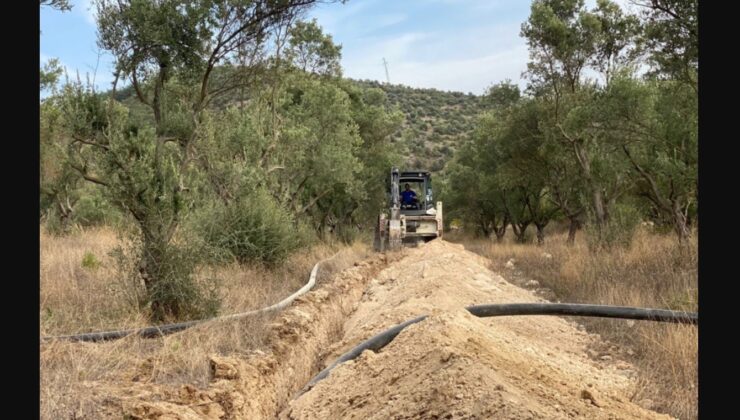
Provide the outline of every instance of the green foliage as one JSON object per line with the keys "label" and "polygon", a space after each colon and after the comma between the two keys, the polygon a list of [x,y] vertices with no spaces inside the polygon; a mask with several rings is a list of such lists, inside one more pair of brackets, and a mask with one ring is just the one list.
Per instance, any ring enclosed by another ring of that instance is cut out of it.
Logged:
{"label": "green foliage", "polygon": [[211,248],[217,260],[236,260],[241,263],[256,262],[275,264],[283,262],[290,253],[305,245],[310,238],[304,229],[297,229],[296,222],[291,213],[282,208],[267,192],[259,190],[228,205],[218,202],[201,210],[196,217],[197,230]]}
{"label": "green foliage", "polygon": [[643,41],[643,49],[647,51],[651,61],[655,66],[654,75],[662,75],[688,84],[694,88],[698,89],[698,57],[699,53],[698,32],[698,0],[657,0],[649,3],[642,13],[644,24],[645,37]]}
{"label": "green foliage", "polygon": [[496,178],[496,172],[498,165],[498,160],[488,140],[490,133],[496,131],[499,126],[498,120],[489,112],[481,116],[478,127],[458,152],[455,159],[450,163],[440,196],[445,203],[446,213],[446,218],[460,218],[463,222],[463,228],[487,236],[491,235],[495,230],[508,225],[509,219],[504,200],[506,195]]}
{"label": "green foliage", "polygon": [[599,226],[591,220],[591,223],[586,224],[586,237],[589,248],[594,251],[607,250],[617,247],[626,247],[630,245],[637,226],[640,222],[642,217],[636,206],[631,203],[618,203],[612,209],[609,220],[606,224]]}
{"label": "green foliage", "polygon": [[106,199],[104,191],[98,186],[89,184],[81,188],[79,200],[76,202],[72,216],[72,222],[77,225],[84,227],[97,226],[117,226],[123,222],[124,214]]}
{"label": "green foliage", "polygon": [[92,269],[96,269],[100,266],[100,262],[97,258],[92,252],[88,251],[84,254],[81,264],[81,266],[84,268]]}
{"label": "green foliage", "polygon": [[300,21],[295,23],[290,30],[290,34],[289,47],[286,55],[293,65],[305,72],[338,77],[341,76],[341,68],[340,64],[341,52],[341,45],[334,44],[331,35],[324,34],[315,19],[309,22]]}
{"label": "green foliage", "polygon": [[40,90],[43,91],[55,88],[61,76],[64,72],[64,69],[61,64],[57,58],[53,58],[48,60],[40,70]]}
{"label": "green foliage", "polygon": [[689,233],[688,223],[697,215],[698,192],[696,180],[698,175],[698,99],[694,90],[684,82],[639,82],[628,79],[616,81],[612,88],[612,106],[609,110],[613,117],[613,124],[618,124],[628,131],[617,139],[633,170],[630,174],[639,195],[648,198],[655,212],[670,223],[682,241]]}
{"label": "green foliage", "polygon": [[638,29],[638,23],[636,17],[623,14],[620,7],[610,0],[599,0],[595,9],[586,10],[584,0],[535,0],[532,4],[530,17],[522,26],[521,35],[526,38],[530,49],[530,60],[527,73],[531,83],[530,88],[534,91],[551,88],[574,93],[583,82],[583,73],[589,66],[603,74],[607,83],[614,72],[628,65],[635,56],[633,52]]}
{"label": "green foliage", "polygon": [[434,89],[421,89],[398,85],[383,84],[375,81],[353,81],[356,85],[382,90],[387,96],[389,104],[394,104],[405,118],[395,135],[400,138],[398,149],[416,150],[412,153],[402,153],[402,159],[396,162],[403,167],[411,167],[441,172],[452,157],[452,153],[435,158],[434,149],[446,143],[453,152],[459,140],[473,130],[475,116],[486,107],[480,96],[465,95],[460,92],[447,92]]}
{"label": "green foliage", "polygon": [[488,88],[486,95],[484,97],[484,103],[493,108],[504,108],[514,104],[521,98],[520,88],[508,79]]}
{"label": "green foliage", "polygon": [[[690,233],[688,227],[696,216],[697,120],[696,85],[666,68],[660,70],[675,77],[674,81],[638,80],[633,71],[642,44],[652,45],[653,53],[666,58],[666,50],[655,50],[656,39],[666,39],[667,34],[654,31],[679,24],[691,35],[690,2],[655,1],[647,13],[647,39],[641,39],[639,17],[624,13],[618,5],[608,0],[601,0],[589,11],[582,0],[536,0],[522,30],[530,48],[527,96],[521,97],[516,86],[507,81],[491,87],[483,100],[493,109],[479,118],[474,130],[449,166],[445,198],[460,209],[448,210],[447,214],[464,220],[468,227],[486,235],[509,221],[518,239],[525,240],[528,225],[535,224],[540,242],[546,223],[562,214],[576,228],[587,218],[587,229],[592,248],[622,246],[630,240],[637,221],[648,217],[672,224],[681,241]],[[598,73],[601,80],[592,80],[584,75],[587,69]],[[693,51],[687,47],[681,57],[691,63]],[[661,14],[673,15],[660,23],[654,20]],[[679,43],[677,35],[671,47],[676,54]]]}
{"label": "green foliage", "polygon": [[[344,83],[342,87],[350,98],[352,119],[357,125],[359,135],[362,141],[355,153],[359,161],[363,164],[361,172],[357,176],[366,199],[359,203],[354,201],[344,210],[345,217],[338,226],[341,234],[345,236],[345,240],[350,241],[350,234],[341,231],[350,229],[354,232],[354,225],[358,222],[364,224],[373,220],[386,203],[386,191],[385,180],[389,169],[394,163],[401,160],[401,152],[391,145],[390,139],[392,134],[398,132],[403,122],[403,114],[397,107],[390,104],[387,95],[383,90],[376,88],[362,88],[350,83]],[[347,213],[351,208],[352,212],[348,217]]]}
{"label": "green foliage", "polygon": [[51,233],[63,233],[68,231],[74,222],[74,207],[80,197],[79,190],[80,175],[68,164],[67,151],[70,140],[64,133],[63,126],[64,116],[56,98],[52,98],[42,102],[40,106],[40,216]]}
{"label": "green foliage", "polygon": [[[53,95],[41,102],[41,219],[54,230],[64,232],[74,225],[135,223],[138,233],[128,248],[117,253],[132,299],[155,319],[200,317],[218,310],[211,286],[195,279],[196,268],[208,254],[222,260],[276,264],[317,237],[353,241],[387,203],[385,178],[391,165],[434,170],[436,194],[445,202],[446,220],[460,219],[466,228],[487,236],[499,236],[511,225],[520,240],[531,241],[535,225],[539,240],[549,220],[565,216],[575,226],[588,217],[587,231],[594,248],[625,244],[640,218],[672,225],[681,238],[697,215],[698,110],[691,7],[696,1],[658,0],[643,15],[643,23],[609,0],[598,0],[590,11],[583,0],[536,0],[522,31],[530,46],[529,85],[524,94],[509,80],[492,85],[484,96],[341,79],[341,47],[315,22],[294,19],[313,1],[174,1],[98,0],[100,45],[115,57],[118,78],[132,83],[119,91],[99,94],[77,80],[55,89],[62,69],[54,60],[41,70],[41,88],[50,87]],[[635,75],[641,47],[646,49],[660,77],[640,81]]]}
{"label": "green foliage", "polygon": [[[115,259],[120,284],[130,303],[149,313],[149,317],[156,322],[165,322],[175,320],[184,320],[203,319],[215,316],[220,308],[220,298],[217,292],[217,279],[197,280],[194,274],[196,267],[204,261],[205,249],[190,232],[183,232],[183,236],[177,244],[157,245],[145,245],[138,234],[132,234],[122,244],[111,251],[111,256]],[[142,261],[157,261],[155,266],[147,270],[148,277],[142,280]],[[156,253],[156,260],[146,257],[150,253]],[[152,282],[151,278],[156,278],[156,282]]]}

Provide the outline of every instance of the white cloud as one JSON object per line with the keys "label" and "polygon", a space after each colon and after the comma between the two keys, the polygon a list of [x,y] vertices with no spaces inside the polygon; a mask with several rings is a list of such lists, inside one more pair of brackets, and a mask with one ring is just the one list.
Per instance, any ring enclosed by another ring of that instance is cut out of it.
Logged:
{"label": "white cloud", "polygon": [[479,12],[490,12],[494,10],[510,7],[512,2],[511,0],[419,0],[422,4],[435,3],[442,4],[459,8],[463,8],[469,11],[478,13]]}
{"label": "white cloud", "polygon": [[[367,8],[367,3],[357,3],[364,5],[344,13],[342,9],[334,10],[327,10],[319,11],[309,14],[309,18],[316,18],[325,33],[334,35],[340,32],[349,33],[356,37],[362,37],[373,33],[381,29],[404,22],[408,19],[408,15],[401,13],[389,13],[371,17],[365,17],[361,20],[356,18],[350,20],[350,16],[356,15]],[[361,21],[361,26],[357,23]]]}
{"label": "white cloud", "polygon": [[374,37],[358,38],[360,45],[364,44],[365,48],[360,49],[353,51],[354,55],[362,57],[364,62],[378,61],[382,56],[391,59],[398,59],[406,57],[411,54],[413,47],[421,41],[430,38],[429,33],[413,32],[409,32],[393,38],[382,38]]}
{"label": "white cloud", "polygon": [[396,24],[404,21],[407,19],[407,15],[399,13],[391,14],[382,15],[377,18],[375,22],[377,26],[374,29],[382,28]]}
{"label": "white cloud", "polygon": [[432,62],[410,61],[401,62],[391,68],[391,83],[398,83],[414,87],[466,92],[472,92],[476,94],[482,94],[489,85],[507,79],[519,82],[521,73],[526,66],[527,56],[526,47],[519,47],[490,55],[457,60],[445,59]]}
{"label": "white cloud", "polygon": [[368,37],[349,40],[345,49],[346,53],[342,61],[346,76],[359,79],[386,80],[382,60],[387,58],[391,83],[398,83],[416,87],[425,87],[482,94],[492,84],[508,78],[525,86],[520,74],[527,68],[528,52],[525,41],[518,36],[519,23],[512,24],[470,27],[453,34],[445,32],[408,32],[395,37]]}

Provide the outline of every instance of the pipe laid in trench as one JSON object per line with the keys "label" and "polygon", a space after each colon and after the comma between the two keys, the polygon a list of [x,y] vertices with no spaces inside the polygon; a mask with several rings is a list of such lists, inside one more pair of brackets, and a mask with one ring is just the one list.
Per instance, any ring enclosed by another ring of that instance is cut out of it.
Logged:
{"label": "pipe laid in trench", "polygon": [[57,340],[80,341],[93,342],[120,339],[129,335],[136,334],[144,338],[150,338],[169,334],[184,330],[195,325],[208,322],[238,319],[284,309],[292,303],[295,299],[311,290],[316,283],[316,277],[320,264],[324,263],[336,257],[340,253],[337,253],[332,256],[316,263],[311,271],[308,282],[301,288],[297,291],[281,301],[271,306],[251,311],[202,320],[197,320],[178,323],[147,327],[138,329],[96,332],[72,335],[45,337],[40,338],[42,343]]}
{"label": "pipe laid in trench", "polygon": [[[473,315],[479,317],[509,316],[516,315],[564,315],[629,319],[697,325],[698,321],[698,313],[691,313],[659,309],[601,305],[558,303],[517,303],[515,304],[487,304],[470,306],[465,308]],[[298,395],[299,396],[309,390],[328,375],[332,370],[340,364],[356,358],[365,350],[371,350],[376,352],[386,346],[407,326],[420,322],[427,318],[427,314],[395,326],[380,333],[361,343],[342,355],[333,363],[311,379]]]}

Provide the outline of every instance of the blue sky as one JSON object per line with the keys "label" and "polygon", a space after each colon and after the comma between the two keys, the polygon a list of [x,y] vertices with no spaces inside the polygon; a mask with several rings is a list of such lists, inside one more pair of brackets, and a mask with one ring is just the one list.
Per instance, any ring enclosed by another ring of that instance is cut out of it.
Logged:
{"label": "blue sky", "polygon": [[345,5],[320,5],[312,14],[343,48],[342,64],[346,75],[353,78],[386,80],[382,59],[387,59],[391,83],[400,83],[415,87],[428,87],[481,94],[491,84],[507,78],[518,81],[526,66],[528,55],[525,41],[519,37],[520,24],[527,19],[530,5],[528,1],[497,0],[351,0]]}
{"label": "blue sky", "polygon": [[42,64],[50,58],[58,58],[67,69],[70,77],[76,77],[77,70],[83,79],[88,73],[91,78],[95,77],[96,85],[105,89],[109,88],[112,81],[112,56],[103,53],[98,61],[98,49],[96,45],[96,25],[92,13],[89,9],[90,0],[71,0],[72,11],[62,12],[45,7],[41,7],[40,18],[40,59]]}
{"label": "blue sky", "polygon": [[[320,4],[309,13],[342,47],[342,64],[345,76],[360,79],[386,80],[383,59],[387,60],[391,83],[482,94],[488,86],[508,78],[524,86],[520,74],[525,70],[528,56],[525,40],[519,37],[520,25],[528,18],[530,2],[522,0],[351,0],[345,4]],[[57,57],[73,77],[78,70],[83,79],[87,73],[100,89],[108,89],[112,80],[112,58],[107,54],[99,52],[96,43],[96,29],[90,0],[72,0],[73,11],[63,13],[46,7],[41,9],[40,20],[41,25],[40,54],[42,64],[50,57]]]}

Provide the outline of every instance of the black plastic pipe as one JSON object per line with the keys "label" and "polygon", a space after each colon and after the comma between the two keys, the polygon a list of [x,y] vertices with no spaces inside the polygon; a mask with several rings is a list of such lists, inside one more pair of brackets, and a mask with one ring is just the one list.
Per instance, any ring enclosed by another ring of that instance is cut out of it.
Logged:
{"label": "black plastic pipe", "polygon": [[338,252],[333,256],[318,262],[314,266],[310,274],[308,282],[304,286],[294,293],[281,301],[268,307],[241,313],[222,316],[220,317],[147,327],[139,329],[123,330],[87,333],[72,335],[45,337],[40,338],[42,343],[54,340],[85,341],[92,342],[119,339],[134,334],[147,338],[161,336],[184,330],[194,325],[208,321],[227,320],[232,320],[283,309],[290,305],[297,297],[301,296],[309,291],[315,286],[317,273],[320,265],[336,257],[340,253]]}
{"label": "black plastic pipe", "polygon": [[[660,322],[679,323],[695,325],[698,323],[698,314],[669,310],[618,306],[602,305],[555,303],[518,303],[514,304],[494,304],[474,305],[465,308],[474,316],[483,317],[522,315],[564,315],[644,320]],[[361,343],[342,355],[333,363],[311,379],[299,394],[299,396],[309,390],[317,383],[326,377],[335,367],[344,362],[355,359],[365,350],[378,351],[391,342],[405,327],[426,319],[427,314],[402,323],[380,333]]]}
{"label": "black plastic pipe", "polygon": [[360,355],[364,350],[371,350],[375,352],[381,349],[393,340],[405,327],[422,321],[428,317],[424,315],[395,326],[378,334],[363,342],[338,358],[332,365],[324,369],[312,379],[306,386],[308,390],[316,383],[328,375],[333,368],[346,361],[354,359]]}
{"label": "black plastic pipe", "polygon": [[150,338],[165,335],[184,330],[196,324],[207,321],[208,320],[198,320],[179,323],[148,327],[140,329],[123,330],[87,333],[74,335],[47,337],[42,337],[43,342],[55,340],[81,341],[90,342],[94,342],[118,339],[134,334],[138,335],[144,338]]}
{"label": "black plastic pipe", "polygon": [[603,305],[560,303],[517,303],[515,304],[490,304],[470,306],[466,308],[471,314],[480,317],[520,315],[563,315],[597,317],[643,320],[662,322],[696,324],[698,320],[698,314],[671,310]]}

